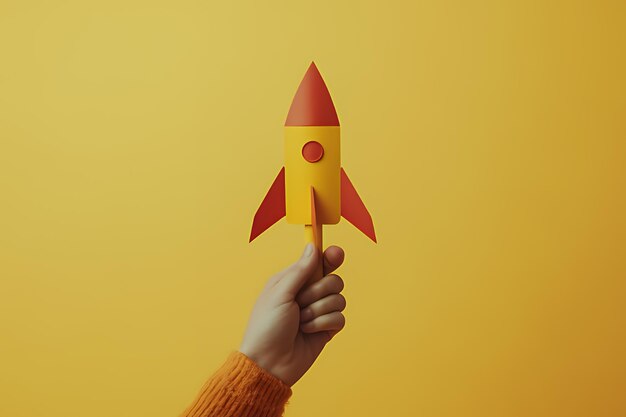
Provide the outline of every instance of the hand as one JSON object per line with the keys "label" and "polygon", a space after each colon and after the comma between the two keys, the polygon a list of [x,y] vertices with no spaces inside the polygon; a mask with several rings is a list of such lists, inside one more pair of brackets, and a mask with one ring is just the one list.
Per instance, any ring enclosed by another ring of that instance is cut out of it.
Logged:
{"label": "hand", "polygon": [[337,275],[331,273],[343,263],[344,253],[341,248],[334,246],[328,247],[324,253],[324,278],[307,286],[305,286],[315,271],[321,255],[314,245],[308,244],[299,260],[270,279],[259,296],[252,312],[241,346],[239,350],[263,368],[290,386],[300,379],[312,365],[325,346],[345,325],[345,319],[342,313],[346,305],[345,299],[340,293],[344,285],[342,279]]}

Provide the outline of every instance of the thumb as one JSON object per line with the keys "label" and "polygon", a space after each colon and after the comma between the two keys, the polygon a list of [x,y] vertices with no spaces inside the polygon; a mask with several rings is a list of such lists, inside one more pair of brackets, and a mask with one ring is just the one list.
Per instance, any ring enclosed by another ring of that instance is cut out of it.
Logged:
{"label": "thumb", "polygon": [[314,273],[318,262],[319,253],[312,243],[308,243],[306,246],[300,259],[290,266],[284,273],[283,277],[276,286],[278,290],[294,297]]}

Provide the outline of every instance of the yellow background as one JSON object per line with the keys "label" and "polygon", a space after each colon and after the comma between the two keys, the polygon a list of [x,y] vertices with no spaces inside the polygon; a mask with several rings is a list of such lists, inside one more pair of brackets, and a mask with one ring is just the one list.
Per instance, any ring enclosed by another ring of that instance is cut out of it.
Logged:
{"label": "yellow background", "polygon": [[380,243],[375,245],[346,222],[325,229],[325,241],[346,247],[347,326],[295,389],[286,416],[626,416],[626,164],[625,79],[626,9],[624,1],[544,1],[312,2],[12,1],[0,0],[0,416],[177,416],[207,377],[239,343],[252,304],[265,279],[300,255],[303,229],[281,222],[250,245],[246,243],[253,214],[282,164],[283,123],[292,97],[311,59],[316,61],[330,88],[342,123],[342,163],[372,213]]}

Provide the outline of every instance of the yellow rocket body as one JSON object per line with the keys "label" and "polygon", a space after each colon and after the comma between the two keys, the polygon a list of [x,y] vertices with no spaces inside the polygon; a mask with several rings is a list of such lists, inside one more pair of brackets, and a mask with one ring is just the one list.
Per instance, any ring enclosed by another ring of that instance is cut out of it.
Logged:
{"label": "yellow rocket body", "polygon": [[[320,224],[336,224],[340,221],[341,213],[341,191],[340,126],[286,126],[285,131],[284,151],[285,169],[285,195],[286,217],[288,223],[312,225],[311,196],[311,188],[314,189],[317,221]],[[304,146],[310,142],[317,142],[322,146],[323,154],[320,159],[314,162],[307,161],[303,155]]]}
{"label": "yellow rocket body", "polygon": [[[340,124],[331,96],[315,64],[311,63],[294,97],[285,122],[284,139],[284,166],[279,172],[255,214],[250,234],[250,242],[282,218],[286,217],[288,223],[304,225],[306,241],[314,243],[320,252],[323,250],[322,231],[322,224],[337,224],[342,216],[376,243],[376,238],[372,218],[345,171],[341,166],[340,143]],[[314,279],[320,279],[323,273],[321,261]]]}

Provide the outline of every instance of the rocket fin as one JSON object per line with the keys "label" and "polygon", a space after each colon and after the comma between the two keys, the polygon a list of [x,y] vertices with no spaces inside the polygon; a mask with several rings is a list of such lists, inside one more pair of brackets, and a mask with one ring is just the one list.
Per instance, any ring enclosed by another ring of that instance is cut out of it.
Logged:
{"label": "rocket fin", "polygon": [[376,243],[376,237],[373,222],[371,216],[348,177],[343,168],[341,168],[341,215],[358,229]]}
{"label": "rocket fin", "polygon": [[257,211],[254,217],[249,242],[252,242],[258,236],[279,220],[286,215],[285,194],[285,175],[283,167],[278,174]]}

